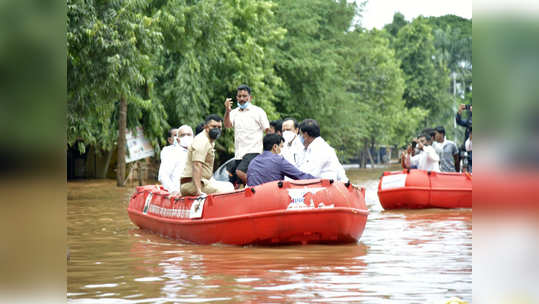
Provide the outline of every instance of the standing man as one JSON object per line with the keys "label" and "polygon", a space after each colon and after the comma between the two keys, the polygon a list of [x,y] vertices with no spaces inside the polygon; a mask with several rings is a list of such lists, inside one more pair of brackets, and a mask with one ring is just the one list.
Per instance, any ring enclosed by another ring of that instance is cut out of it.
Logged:
{"label": "standing man", "polygon": [[[457,124],[466,128],[464,142],[468,139],[470,132],[472,128],[472,105],[460,104],[455,118]],[[470,114],[468,119],[462,119],[462,111],[464,110],[468,110]]]}
{"label": "standing man", "polygon": [[243,184],[247,184],[247,171],[250,161],[262,152],[263,148],[263,138],[264,132],[268,132],[270,127],[266,112],[261,108],[256,106],[251,103],[251,89],[246,85],[240,85],[237,89],[237,100],[238,106],[232,111],[232,98],[227,98],[224,104],[225,105],[224,128],[234,128],[235,161],[235,165],[231,167],[231,172],[235,172]]}
{"label": "standing man", "polygon": [[299,169],[304,172],[311,174],[317,178],[332,179],[342,181],[348,181],[345,171],[338,159],[334,150],[324,139],[320,137],[320,129],[316,120],[312,119],[306,119],[299,125],[300,133],[300,140],[303,144],[305,148],[304,157]]}
{"label": "standing man", "polygon": [[417,169],[422,170],[440,172],[439,162],[440,158],[432,146],[432,138],[427,134],[421,134],[417,141],[417,148],[423,152],[415,155],[410,158],[410,164],[417,167]]}
{"label": "standing man", "polygon": [[304,146],[302,142],[300,141],[298,133],[299,133],[298,124],[296,120],[292,118],[285,118],[282,124],[283,137],[285,141],[282,149],[281,150],[281,155],[289,162],[298,168],[303,158]]}
{"label": "standing man", "polygon": [[433,143],[433,147],[438,154],[440,159],[440,168],[441,172],[460,172],[460,165],[459,152],[457,147],[455,143],[445,138],[445,129],[442,125],[435,128],[435,142]]}
{"label": "standing man", "polygon": [[214,193],[229,192],[233,191],[234,187],[229,182],[219,182],[211,180],[213,172],[213,167],[215,155],[215,149],[214,151],[215,142],[221,134],[222,124],[222,118],[215,114],[211,114],[206,118],[205,123],[204,130],[195,137],[187,155],[187,159],[181,179],[181,183],[180,190],[182,195],[197,196]]}
{"label": "standing man", "polygon": [[269,182],[271,181],[282,180],[285,176],[295,180],[302,179],[314,179],[315,177],[309,174],[300,171],[280,155],[283,146],[284,140],[279,134],[266,134],[263,139],[263,144],[264,152],[253,159],[249,165],[248,170],[248,186],[254,186]]}

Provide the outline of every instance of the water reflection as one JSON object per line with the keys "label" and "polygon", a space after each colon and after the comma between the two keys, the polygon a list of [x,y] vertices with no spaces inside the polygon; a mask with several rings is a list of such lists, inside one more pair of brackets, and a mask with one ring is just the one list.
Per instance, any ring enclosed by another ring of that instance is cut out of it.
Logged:
{"label": "water reflection", "polygon": [[383,211],[377,200],[376,191],[381,170],[363,175],[360,170],[347,173],[351,178],[367,188],[367,204],[371,212],[363,236],[358,244],[331,246],[320,245],[271,247],[199,246],[168,239],[139,229],[130,222],[125,208],[134,188],[117,189],[112,181],[88,181],[68,184],[68,242],[71,258],[68,264],[68,300],[72,303],[179,303],[187,302],[262,303],[304,302],[423,303],[455,296],[471,302],[471,210],[415,210]]}
{"label": "water reflection", "polygon": [[[218,246],[193,246],[185,244],[163,243],[160,237],[145,232],[134,230],[130,235],[135,239],[130,252],[133,261],[139,261],[142,256],[147,263],[135,263],[132,267],[141,275],[147,277],[158,277],[162,280],[160,289],[163,300],[180,301],[187,298],[213,300],[221,299],[236,302],[252,301],[257,302],[282,302],[287,298],[310,299],[317,294],[327,298],[339,283],[338,279],[343,282],[348,282],[347,277],[357,276],[367,266],[362,258],[367,253],[367,247],[362,244],[335,246],[244,247]],[[356,295],[360,286],[353,286]]]}

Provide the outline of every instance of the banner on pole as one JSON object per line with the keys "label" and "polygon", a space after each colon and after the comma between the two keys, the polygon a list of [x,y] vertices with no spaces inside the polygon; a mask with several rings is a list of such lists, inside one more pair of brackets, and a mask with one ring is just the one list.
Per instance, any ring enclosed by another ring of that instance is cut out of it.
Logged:
{"label": "banner on pole", "polygon": [[154,150],[149,140],[144,137],[142,126],[141,128],[140,126],[136,128],[136,134],[129,130],[126,134],[126,142],[128,154],[126,156],[126,163],[132,162],[141,159],[148,157],[153,157],[155,154]]}

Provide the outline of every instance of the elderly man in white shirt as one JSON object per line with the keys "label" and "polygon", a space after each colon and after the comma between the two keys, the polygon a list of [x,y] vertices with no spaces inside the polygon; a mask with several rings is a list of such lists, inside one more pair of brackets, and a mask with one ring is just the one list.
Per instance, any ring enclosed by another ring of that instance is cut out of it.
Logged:
{"label": "elderly man in white shirt", "polygon": [[303,143],[299,140],[299,134],[298,124],[296,120],[292,118],[286,118],[282,124],[282,137],[284,138],[285,142],[281,151],[281,155],[289,162],[298,168],[303,158],[304,151],[304,147]]}
{"label": "elderly man in white shirt", "polygon": [[180,178],[185,166],[188,150],[193,140],[193,131],[191,127],[187,125],[182,125],[179,129],[170,129],[168,141],[169,141],[170,145],[163,148],[161,152],[161,163],[159,171],[158,179],[169,192],[177,194],[180,189]]}
{"label": "elderly man in white shirt", "polygon": [[247,171],[249,163],[253,159],[263,151],[263,140],[264,132],[269,131],[270,127],[269,121],[265,112],[262,108],[256,106],[251,103],[251,89],[246,85],[240,85],[237,89],[237,97],[238,107],[232,110],[232,102],[231,98],[227,98],[224,103],[225,107],[224,124],[224,128],[234,128],[234,133],[235,155],[236,162],[233,170],[244,185],[247,181]]}
{"label": "elderly man in white shirt", "polygon": [[345,182],[349,180],[346,175],[343,167],[340,163],[334,150],[324,139],[320,137],[320,129],[316,120],[312,119],[306,119],[299,125],[300,133],[299,141],[303,142],[305,148],[304,153],[304,157],[299,168],[303,172],[308,173],[318,178],[331,179]]}
{"label": "elderly man in white shirt", "polygon": [[433,139],[428,135],[421,135],[418,139],[417,148],[421,150],[422,152],[410,158],[410,164],[413,166],[417,166],[417,169],[422,170],[440,172],[440,168],[439,163],[440,159],[438,154],[435,150],[431,145]]}

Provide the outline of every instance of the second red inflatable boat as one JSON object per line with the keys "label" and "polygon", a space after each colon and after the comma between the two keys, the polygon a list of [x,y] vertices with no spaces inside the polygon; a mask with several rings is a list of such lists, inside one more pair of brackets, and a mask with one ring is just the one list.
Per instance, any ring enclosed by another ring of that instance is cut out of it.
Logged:
{"label": "second red inflatable boat", "polygon": [[431,172],[420,170],[405,170],[401,171],[384,172],[380,180],[378,187],[378,197],[383,208],[387,210],[392,209],[446,208],[472,208],[472,175],[467,173]]}

